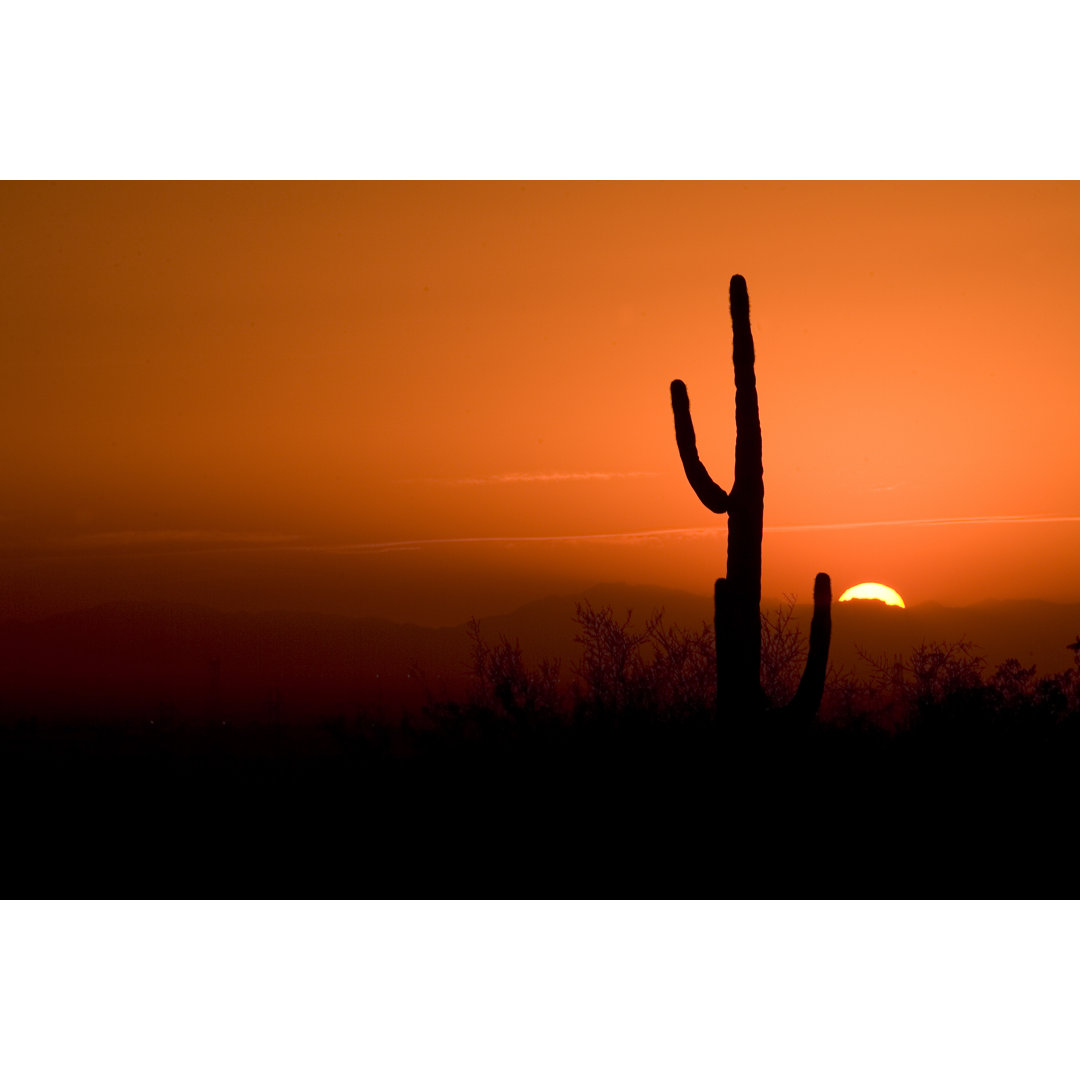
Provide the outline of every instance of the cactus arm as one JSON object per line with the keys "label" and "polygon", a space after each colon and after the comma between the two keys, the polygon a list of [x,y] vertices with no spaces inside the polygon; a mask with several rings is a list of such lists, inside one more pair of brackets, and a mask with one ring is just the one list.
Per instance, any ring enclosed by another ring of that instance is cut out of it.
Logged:
{"label": "cactus arm", "polygon": [[831,634],[831,582],[828,574],[820,573],[816,576],[814,587],[814,610],[810,627],[809,650],[803,675],[793,700],[788,708],[792,714],[810,720],[817,713],[823,694],[826,675]]}
{"label": "cactus arm", "polygon": [[695,493],[706,508],[717,514],[726,512],[729,498],[728,493],[713,481],[698,455],[695,432],[691,416],[687,388],[681,380],[674,380],[671,384],[671,399],[677,444],[686,477]]}

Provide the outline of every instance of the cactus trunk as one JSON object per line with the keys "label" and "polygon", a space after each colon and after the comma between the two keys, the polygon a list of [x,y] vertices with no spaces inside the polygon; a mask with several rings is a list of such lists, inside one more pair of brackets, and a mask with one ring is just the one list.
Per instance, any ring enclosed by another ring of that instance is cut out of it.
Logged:
{"label": "cactus trunk", "polygon": [[[730,283],[736,423],[735,472],[730,494],[713,481],[699,457],[686,387],[679,379],[671,383],[671,394],[677,443],[686,477],[701,502],[714,513],[728,513],[727,576],[716,581],[714,597],[717,662],[717,708],[743,718],[762,713],[769,706],[760,683],[761,645],[761,580],[764,494],[761,431],[754,365],[755,359],[746,283],[743,277],[735,274]],[[831,590],[828,575],[819,574],[814,587],[815,606],[807,665],[796,696],[785,711],[808,717],[817,712],[823,690],[831,626],[830,610]]]}

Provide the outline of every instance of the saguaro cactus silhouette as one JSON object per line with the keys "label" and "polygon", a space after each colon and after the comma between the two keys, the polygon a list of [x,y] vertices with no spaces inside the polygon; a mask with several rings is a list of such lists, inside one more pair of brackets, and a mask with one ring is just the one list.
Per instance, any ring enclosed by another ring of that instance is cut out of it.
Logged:
{"label": "saguaro cactus silhouette", "polygon": [[[754,365],[755,357],[749,317],[749,300],[745,279],[737,274],[730,280],[730,308],[732,320],[736,426],[735,472],[730,494],[713,481],[698,455],[687,390],[681,379],[670,383],[677,444],[686,476],[699,501],[714,513],[728,513],[727,575],[715,582],[715,621],[717,666],[717,709],[747,718],[770,707],[760,683],[761,645],[760,607],[764,494],[761,432]],[[818,573],[814,587],[814,608],[806,667],[794,698],[784,711],[808,718],[818,711],[823,690],[831,631],[831,586],[828,574]]]}

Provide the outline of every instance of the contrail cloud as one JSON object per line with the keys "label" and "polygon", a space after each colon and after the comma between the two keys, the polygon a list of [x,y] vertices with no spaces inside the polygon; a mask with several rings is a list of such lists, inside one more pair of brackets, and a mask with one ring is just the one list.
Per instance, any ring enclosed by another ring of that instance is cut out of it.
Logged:
{"label": "contrail cloud", "polygon": [[[726,525],[703,527],[688,527],[605,533],[442,537],[332,544],[305,541],[297,535],[265,533],[221,532],[190,530],[134,531],[88,534],[53,540],[49,546],[54,550],[104,551],[122,549],[176,554],[184,550],[235,552],[246,549],[337,554],[416,551],[424,548],[485,545],[600,544],[632,545],[708,539],[726,535]],[[765,533],[839,532],[859,529],[1080,524],[1080,515],[984,515],[963,517],[948,517],[812,524],[765,525]]]}
{"label": "contrail cloud", "polygon": [[972,525],[1048,524],[1067,523],[1080,523],[1080,516],[1058,515],[986,515],[980,516],[927,518],[923,519],[897,519],[880,521],[797,525],[765,526],[765,532],[779,532],[818,531],[895,527],[916,527]]}
{"label": "contrail cloud", "polygon": [[[631,532],[526,536],[507,536],[449,537],[363,543],[339,546],[331,549],[340,552],[370,552],[417,549],[439,545],[579,543],[645,543],[655,541],[686,539],[703,539],[726,534],[726,526],[660,529]],[[781,533],[841,531],[858,529],[1006,525],[1080,524],[1080,515],[985,515],[964,517],[950,517],[814,524],[765,525],[765,533]]]}

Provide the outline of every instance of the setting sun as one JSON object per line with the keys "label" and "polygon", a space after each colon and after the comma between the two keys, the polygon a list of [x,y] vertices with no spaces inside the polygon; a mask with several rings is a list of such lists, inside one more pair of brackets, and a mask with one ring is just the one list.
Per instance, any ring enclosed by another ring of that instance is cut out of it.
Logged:
{"label": "setting sun", "polygon": [[897,606],[902,608],[906,606],[901,596],[893,589],[885,585],[874,582],[864,582],[851,587],[844,591],[840,597],[838,603],[853,600],[878,600],[889,606]]}

